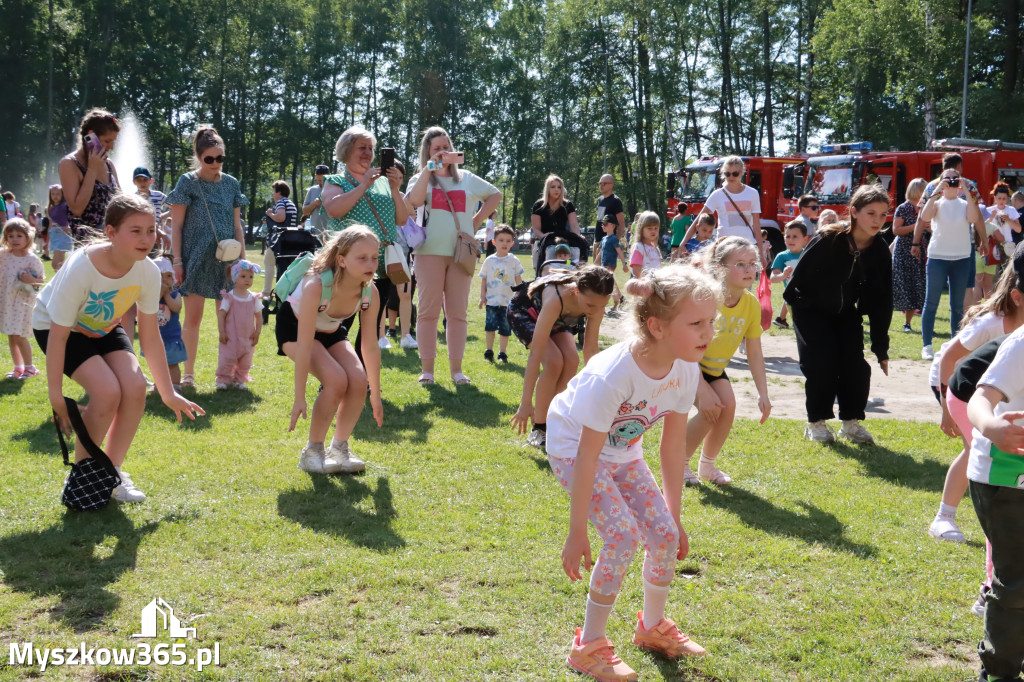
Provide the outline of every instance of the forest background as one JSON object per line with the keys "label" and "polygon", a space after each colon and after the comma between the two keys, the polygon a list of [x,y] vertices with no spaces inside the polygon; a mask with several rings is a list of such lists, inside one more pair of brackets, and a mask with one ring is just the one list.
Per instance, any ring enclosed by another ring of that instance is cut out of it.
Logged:
{"label": "forest background", "polygon": [[[665,209],[665,173],[700,155],[723,153],[763,155],[811,151],[824,141],[871,140],[877,149],[923,149],[931,138],[959,135],[968,0],[393,0],[1,0],[0,5],[0,71],[2,82],[0,178],[4,188],[42,202],[60,157],[73,149],[75,128],[84,110],[97,105],[140,121],[157,186],[167,190],[189,166],[191,136],[199,122],[213,123],[227,141],[226,171],[239,178],[252,203],[249,223],[257,222],[270,198],[270,181],[289,180],[300,200],[316,164],[330,162],[336,137],[353,122],[365,125],[412,170],[416,164],[419,132],[431,125],[444,125],[467,158],[466,166],[503,190],[502,218],[522,228],[549,172],[561,175],[585,225],[593,221],[597,177],[606,170],[618,178],[617,190],[631,213],[642,208]],[[977,0],[971,9],[966,136],[1024,141],[1024,0]]]}

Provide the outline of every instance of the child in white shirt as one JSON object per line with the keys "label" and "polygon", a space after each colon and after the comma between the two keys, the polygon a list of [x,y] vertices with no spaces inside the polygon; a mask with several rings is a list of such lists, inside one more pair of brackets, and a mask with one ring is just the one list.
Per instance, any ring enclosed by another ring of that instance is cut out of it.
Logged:
{"label": "child in white shirt", "polygon": [[480,270],[481,285],[480,308],[486,307],[486,319],[485,323],[486,345],[484,356],[487,361],[491,362],[495,360],[493,349],[495,333],[500,336],[498,360],[504,363],[508,362],[507,349],[511,328],[507,313],[507,307],[513,296],[512,286],[521,284],[524,269],[518,258],[509,253],[515,242],[515,232],[512,227],[503,224],[494,228],[494,242],[495,253],[486,258]]}

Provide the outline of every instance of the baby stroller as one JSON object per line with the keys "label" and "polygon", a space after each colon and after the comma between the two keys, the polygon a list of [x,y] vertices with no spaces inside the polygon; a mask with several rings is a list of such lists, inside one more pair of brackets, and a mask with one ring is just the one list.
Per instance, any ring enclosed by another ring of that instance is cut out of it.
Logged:
{"label": "baby stroller", "polygon": [[[281,229],[270,238],[269,247],[274,253],[276,272],[276,279],[279,279],[296,258],[306,253],[314,253],[322,247],[322,242],[316,235],[300,227]],[[264,324],[269,323],[269,316],[277,313],[283,303],[274,292],[270,301],[265,303],[262,314]]]}
{"label": "baby stroller", "polygon": [[543,265],[554,258],[554,252],[557,247],[556,241],[561,238],[569,248],[571,255],[570,260],[574,263],[586,262],[589,257],[589,245],[585,238],[572,232],[565,231],[545,234],[537,243],[537,249],[534,255],[534,267],[539,276]]}

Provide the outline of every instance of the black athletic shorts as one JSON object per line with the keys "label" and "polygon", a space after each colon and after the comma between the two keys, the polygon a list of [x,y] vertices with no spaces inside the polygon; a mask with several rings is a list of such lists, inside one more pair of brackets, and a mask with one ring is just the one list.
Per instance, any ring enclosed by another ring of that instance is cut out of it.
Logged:
{"label": "black athletic shorts", "polygon": [[[287,301],[282,304],[277,313],[276,318],[275,335],[278,348],[278,355],[286,356],[282,349],[284,343],[297,341],[298,333],[298,320],[292,309],[291,305]],[[315,331],[314,340],[320,342],[326,349],[339,342],[347,340],[348,329],[344,324],[340,324],[337,330],[330,332]]]}
{"label": "black athletic shorts", "polygon": [[[114,329],[101,337],[91,337],[79,332],[72,331],[68,337],[65,352],[63,373],[70,378],[77,369],[88,360],[95,356],[103,356],[116,351],[126,351],[134,354],[134,348],[127,334],[119,323]],[[44,354],[47,352],[47,346],[49,330],[34,329],[33,332],[39,346]]]}
{"label": "black athletic shorts", "polygon": [[729,381],[729,378],[724,370],[721,374],[716,376],[707,373],[702,370],[701,372],[702,376],[709,385],[715,381],[723,379]]}

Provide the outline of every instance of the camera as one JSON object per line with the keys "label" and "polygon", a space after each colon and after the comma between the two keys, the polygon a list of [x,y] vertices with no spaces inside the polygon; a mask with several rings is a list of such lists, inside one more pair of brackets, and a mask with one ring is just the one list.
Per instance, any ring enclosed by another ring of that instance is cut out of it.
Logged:
{"label": "camera", "polygon": [[960,183],[960,179],[958,178],[947,178],[948,185],[951,187],[959,187]]}

